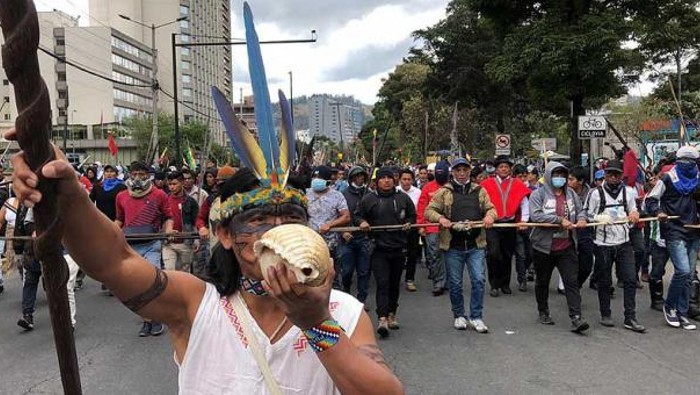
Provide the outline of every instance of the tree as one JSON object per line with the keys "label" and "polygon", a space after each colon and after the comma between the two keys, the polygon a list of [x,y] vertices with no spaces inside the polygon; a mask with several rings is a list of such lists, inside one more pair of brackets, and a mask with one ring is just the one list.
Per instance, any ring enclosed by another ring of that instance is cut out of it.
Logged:
{"label": "tree", "polygon": [[[131,117],[124,120],[124,127],[131,132],[131,135],[137,144],[138,155],[140,159],[149,162],[154,158],[145,158],[148,152],[152,134],[152,122],[150,117]],[[167,155],[170,159],[170,163],[179,163],[183,158],[173,158],[175,152],[174,119],[173,115],[160,113],[158,117],[158,140],[160,152],[156,155],[160,155],[167,149]],[[182,151],[190,147],[196,151],[204,150],[205,135],[210,132],[205,124],[195,121],[180,124],[180,133],[181,139],[180,146]],[[156,152],[151,154],[155,156]]]}
{"label": "tree", "polygon": [[576,116],[585,114],[586,107],[598,107],[610,98],[625,93],[624,84],[638,77],[630,77],[634,71],[640,71],[643,64],[642,59],[633,49],[623,48],[622,43],[631,37],[630,7],[627,2],[578,0],[568,0],[553,2],[529,1],[504,1],[492,2],[484,1],[454,0],[454,2],[465,2],[470,5],[471,9],[493,23],[501,25],[506,32],[501,50],[486,66],[487,73],[497,81],[513,84],[524,84],[528,101],[535,108],[561,116],[573,115],[570,128],[570,154],[575,158],[581,155],[581,146],[576,134]]}
{"label": "tree", "polygon": [[695,54],[697,47],[700,43],[700,12],[698,8],[698,2],[694,0],[647,0],[642,2],[635,21],[637,28],[635,37],[640,45],[640,49],[652,65],[674,64],[676,72],[676,96],[680,101],[683,91],[682,75],[683,67],[683,61]]}

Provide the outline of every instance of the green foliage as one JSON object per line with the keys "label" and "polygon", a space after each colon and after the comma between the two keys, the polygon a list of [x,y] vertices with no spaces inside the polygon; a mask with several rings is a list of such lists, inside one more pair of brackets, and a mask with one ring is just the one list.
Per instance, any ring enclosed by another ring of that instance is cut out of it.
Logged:
{"label": "green foliage", "polygon": [[[146,160],[153,129],[152,128],[152,117],[131,117],[124,120],[124,125],[125,129],[129,130],[132,138],[136,141],[138,148],[138,157],[142,160]],[[172,163],[181,161],[181,158],[174,157],[176,151],[175,147],[176,143],[174,131],[174,116],[169,114],[164,114],[160,113],[158,117],[158,131],[159,151],[156,155],[161,155],[167,146],[167,151],[166,155]],[[180,124],[180,147],[182,155],[189,145],[197,152],[204,149],[205,136],[208,132],[207,125],[196,121],[189,122]],[[221,150],[216,144],[212,144],[212,153],[217,153],[214,155],[223,155],[222,160],[225,156]]]}

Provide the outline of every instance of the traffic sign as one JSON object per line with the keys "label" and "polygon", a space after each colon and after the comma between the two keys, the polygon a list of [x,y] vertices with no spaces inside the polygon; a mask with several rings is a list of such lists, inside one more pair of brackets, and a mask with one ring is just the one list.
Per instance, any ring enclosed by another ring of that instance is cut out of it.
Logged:
{"label": "traffic sign", "polygon": [[578,135],[579,139],[604,138],[606,137],[607,125],[607,120],[602,116],[578,116]]}
{"label": "traffic sign", "polygon": [[496,155],[510,155],[511,151],[511,139],[510,135],[506,134],[496,134],[495,141]]}

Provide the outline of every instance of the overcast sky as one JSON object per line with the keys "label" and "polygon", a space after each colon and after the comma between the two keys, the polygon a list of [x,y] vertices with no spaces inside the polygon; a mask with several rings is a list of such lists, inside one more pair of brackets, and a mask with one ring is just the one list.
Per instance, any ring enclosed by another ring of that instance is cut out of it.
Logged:
{"label": "overcast sky", "polygon": [[[447,0],[250,0],[260,40],[297,39],[311,38],[311,30],[317,30],[318,43],[311,44],[263,45],[262,51],[273,100],[278,89],[284,89],[285,93],[289,94],[289,71],[292,71],[294,96],[324,93],[352,95],[364,103],[373,104],[382,81],[407,54],[413,43],[411,32],[434,24],[444,17]],[[252,94],[248,78],[246,50],[244,46],[233,46],[233,88],[237,100],[241,87],[244,95]],[[44,11],[57,8],[73,15],[82,15],[81,20],[88,20],[88,0],[35,0],[39,10]],[[241,0],[234,0],[231,7],[232,15],[232,38],[244,37]]]}
{"label": "overcast sky", "polygon": [[[413,31],[433,25],[445,16],[445,9],[450,0],[249,0],[254,16],[260,40],[306,39],[311,37],[311,30],[317,30],[318,42],[311,44],[263,45],[262,51],[272,98],[276,101],[276,90],[282,89],[289,94],[289,71],[293,76],[293,88],[295,96],[323,93],[352,95],[364,103],[373,105],[382,82],[408,52],[413,43],[411,35]],[[237,101],[241,87],[244,95],[251,95],[245,46],[233,46],[233,89]],[[81,22],[93,19],[88,16],[88,0],[35,0],[39,10],[45,11],[57,8],[73,15],[82,15]],[[232,38],[244,38],[242,15],[242,0],[234,0],[231,7],[232,15]],[[628,89],[631,95],[647,94],[652,88],[652,84],[645,83]]]}

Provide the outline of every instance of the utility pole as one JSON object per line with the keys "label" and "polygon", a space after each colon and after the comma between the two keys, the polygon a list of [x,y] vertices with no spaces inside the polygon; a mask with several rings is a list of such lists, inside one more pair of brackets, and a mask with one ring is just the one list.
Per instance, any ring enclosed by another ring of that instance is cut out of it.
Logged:
{"label": "utility pole", "polygon": [[[152,72],[153,76],[152,81],[152,136],[154,148],[154,158],[157,158],[159,154],[158,119],[158,98],[159,94],[158,71],[158,51],[156,47],[156,28],[155,24],[151,24],[151,43],[153,63]],[[146,158],[148,166],[151,164],[151,157]]]}
{"label": "utility pole", "polygon": [[[225,42],[227,41],[217,42],[191,43],[176,43],[176,39],[177,33],[173,33],[171,41],[173,58],[172,56],[172,64],[174,83],[174,88],[173,97],[175,121],[174,125],[176,153],[178,159],[179,158],[180,146],[180,137],[178,112],[179,104],[177,84],[177,74],[176,47],[218,46],[246,45],[247,43],[243,41]],[[311,30],[311,39],[293,40],[282,40],[262,41],[258,44],[284,44],[307,43],[317,43],[316,30]],[[243,102],[241,97],[241,107]]]}
{"label": "utility pole", "polygon": [[[151,140],[153,144],[155,154],[154,158],[158,156],[159,152],[158,123],[158,99],[160,87],[158,81],[158,51],[156,47],[156,30],[159,28],[188,19],[188,16],[182,16],[174,20],[157,25],[153,23],[150,26],[140,21],[135,20],[123,14],[118,14],[120,18],[130,21],[151,30],[151,48],[153,64],[152,69],[152,81],[151,85],[152,95],[152,133]],[[149,146],[149,156],[147,159],[147,163],[151,164],[150,149],[150,143]],[[173,51],[173,56],[175,56],[175,51]]]}

